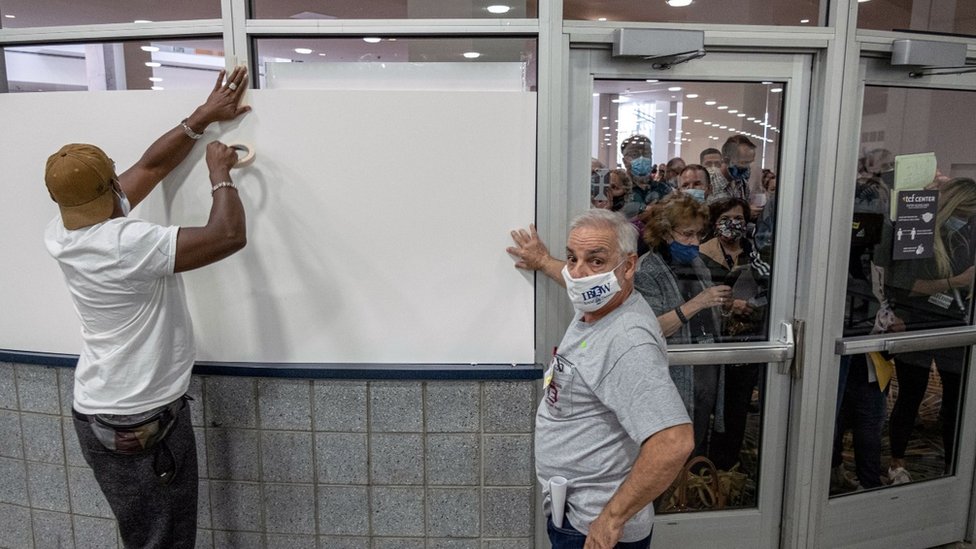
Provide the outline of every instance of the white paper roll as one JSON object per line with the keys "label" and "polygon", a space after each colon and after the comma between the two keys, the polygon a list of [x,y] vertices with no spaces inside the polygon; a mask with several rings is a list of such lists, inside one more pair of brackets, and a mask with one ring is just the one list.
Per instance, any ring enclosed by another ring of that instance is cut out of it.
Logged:
{"label": "white paper roll", "polygon": [[234,167],[239,168],[245,167],[249,165],[253,162],[255,155],[255,151],[252,145],[245,143],[235,143],[228,146],[237,151],[239,158]]}
{"label": "white paper roll", "polygon": [[563,524],[564,516],[564,511],[566,502],[567,484],[568,482],[566,478],[561,476],[552,476],[549,481],[549,487],[551,500],[552,520],[555,526],[561,528]]}

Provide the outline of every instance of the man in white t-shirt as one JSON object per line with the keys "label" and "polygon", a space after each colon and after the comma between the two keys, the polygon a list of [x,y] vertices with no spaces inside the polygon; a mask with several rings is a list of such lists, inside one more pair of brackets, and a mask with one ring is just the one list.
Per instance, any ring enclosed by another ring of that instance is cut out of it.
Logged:
{"label": "man in white t-shirt", "polygon": [[133,167],[117,175],[113,161],[96,145],[69,144],[48,158],[45,175],[46,187],[61,211],[45,230],[45,246],[61,267],[81,325],[83,345],[75,372],[73,420],[83,454],[117,518],[125,547],[191,548],[195,546],[198,478],[195,443],[186,396],[195,354],[192,326],[180,273],[208,265],[239,251],[246,243],[245,211],[229,172],[238,159],[235,151],[216,140],[208,144],[206,154],[213,202],[207,224],[202,227],[165,227],[126,216],[186,157],[210,123],[235,119],[251,109],[239,104],[247,85],[247,70],[239,66],[225,80],[222,70],[208,99],[187,118],[156,140]]}

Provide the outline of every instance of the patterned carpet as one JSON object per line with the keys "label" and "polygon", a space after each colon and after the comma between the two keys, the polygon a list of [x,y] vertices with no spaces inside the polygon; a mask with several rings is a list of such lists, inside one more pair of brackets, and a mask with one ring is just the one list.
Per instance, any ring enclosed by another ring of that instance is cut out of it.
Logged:
{"label": "patterned carpet", "polygon": [[[939,416],[942,393],[941,380],[933,364],[930,370],[928,387],[917,416],[914,429],[905,454],[906,469],[914,482],[924,481],[943,476],[945,460],[941,420]],[[844,437],[843,462],[848,478],[856,481],[852,437],[851,433],[847,432]],[[886,420],[882,435],[881,463],[883,475],[887,472],[890,453],[888,434],[888,425]],[[887,402],[889,415],[897,398],[898,390],[897,375],[892,379]],[[831,485],[831,495],[840,495],[856,491],[856,487],[845,487]],[[882,477],[883,482],[887,482],[887,477]]]}

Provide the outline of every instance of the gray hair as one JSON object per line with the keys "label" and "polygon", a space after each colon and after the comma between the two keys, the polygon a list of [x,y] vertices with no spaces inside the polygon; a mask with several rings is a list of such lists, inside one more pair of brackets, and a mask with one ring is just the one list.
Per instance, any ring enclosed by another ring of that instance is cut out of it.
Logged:
{"label": "gray hair", "polygon": [[622,214],[608,210],[595,208],[586,211],[574,218],[570,225],[570,232],[583,227],[587,227],[613,230],[616,234],[619,252],[624,255],[636,253],[638,233],[636,227],[627,220]]}

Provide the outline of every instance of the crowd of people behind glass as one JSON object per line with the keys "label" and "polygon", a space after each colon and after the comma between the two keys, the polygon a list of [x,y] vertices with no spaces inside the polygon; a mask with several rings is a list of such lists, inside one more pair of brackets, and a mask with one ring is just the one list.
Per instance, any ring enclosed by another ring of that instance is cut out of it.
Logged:
{"label": "crowd of people behind glass", "polygon": [[[745,136],[732,136],[719,149],[709,148],[701,151],[695,164],[678,157],[656,166],[652,159],[650,138],[636,134],[621,143],[622,166],[611,169],[592,159],[591,206],[620,212],[634,223],[640,235],[635,289],[647,300],[657,317],[669,345],[765,340],[768,328],[767,317],[773,241],[776,175],[772,170],[753,170],[757,146]],[[721,472],[744,468],[753,480],[758,475],[756,459],[748,467],[740,463],[749,412],[762,406],[755,399],[764,365],[756,364],[673,366],[670,372],[693,421],[696,446],[691,458],[705,457]]]}
{"label": "crowd of people behind glass", "polygon": [[[915,184],[900,189],[895,177],[896,157],[890,150],[880,148],[869,150],[859,159],[854,199],[844,336],[963,326],[970,323],[974,266],[976,255],[976,181],[967,177],[948,178],[936,171],[935,177],[920,190]],[[895,354],[869,353],[842,357],[840,370],[830,493],[842,493],[933,478],[952,473],[959,418],[960,392],[968,358],[965,346]],[[932,222],[930,251],[903,260],[893,252],[899,239],[895,225],[899,192],[934,194],[936,205]],[[854,471],[844,465],[845,433],[851,432]],[[924,399],[937,411],[937,418],[920,418]],[[881,461],[883,453],[887,453],[886,468]],[[910,444],[915,455],[907,456]]]}

